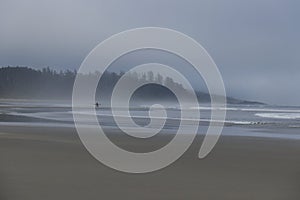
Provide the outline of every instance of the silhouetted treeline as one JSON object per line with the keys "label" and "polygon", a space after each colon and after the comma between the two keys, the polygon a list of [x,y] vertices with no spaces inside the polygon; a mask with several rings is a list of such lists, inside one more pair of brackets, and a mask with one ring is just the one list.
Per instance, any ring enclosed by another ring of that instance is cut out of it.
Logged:
{"label": "silhouetted treeline", "polygon": [[[2,67],[0,70],[0,98],[12,98],[35,99],[66,99],[70,100],[72,97],[73,83],[78,72],[69,70],[56,71],[48,67],[41,70],[34,69],[27,67]],[[162,85],[170,86],[185,95],[191,95],[190,91],[185,90],[182,85],[175,82],[169,77],[164,77],[159,74],[154,74],[151,71],[146,74],[139,75],[136,73],[131,73],[129,77],[131,81],[143,83],[154,80],[160,84],[160,85],[146,85],[138,89],[133,96],[136,100],[143,100],[141,101],[150,100],[176,100],[176,98],[172,92]],[[96,96],[97,100],[109,100],[114,87],[120,78],[125,73],[105,72],[101,78],[97,89]],[[234,104],[263,104],[259,102],[248,101],[227,97],[227,102]],[[198,98],[199,102],[210,102],[210,98],[209,94],[197,91],[196,94]],[[85,79],[95,78],[100,75],[98,71],[94,73],[86,74],[85,75],[81,74]]]}
{"label": "silhouetted treeline", "polygon": [[[0,69],[0,98],[27,98],[31,99],[35,98],[40,99],[71,99],[72,93],[73,85],[77,72],[68,70],[60,71],[53,70],[48,67],[41,70],[38,70],[27,67],[4,67]],[[109,98],[114,87],[117,82],[124,73],[105,72],[101,78],[97,91],[97,97],[101,97],[103,99]],[[173,79],[168,77],[164,79],[160,74],[155,75],[151,72],[146,73],[141,76],[135,73],[130,74],[130,80],[143,83],[147,80],[155,80],[162,84],[171,85],[183,91],[186,91],[181,85],[173,81]],[[148,99],[161,98],[167,99],[173,97],[166,89],[161,86],[149,86],[141,90],[137,93],[136,98],[144,98]],[[87,78],[95,78],[96,74],[91,73],[83,76]]]}
{"label": "silhouetted treeline", "polygon": [[72,71],[68,70],[59,72],[52,70],[48,67],[41,70],[36,70],[31,68],[25,67],[7,67],[3,68],[0,68],[0,98],[31,98],[54,99],[57,97],[64,99],[70,97],[74,80],[77,71]]}

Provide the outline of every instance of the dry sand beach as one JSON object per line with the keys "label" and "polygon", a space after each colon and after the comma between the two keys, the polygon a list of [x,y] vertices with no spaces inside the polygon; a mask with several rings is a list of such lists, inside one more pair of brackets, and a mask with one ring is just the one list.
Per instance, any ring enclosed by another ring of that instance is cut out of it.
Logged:
{"label": "dry sand beach", "polygon": [[[300,199],[300,140],[222,136],[215,148],[207,158],[199,160],[197,155],[201,142],[202,136],[198,136],[187,152],[176,162],[164,169],[152,173],[135,175],[118,172],[107,167],[96,160],[89,154],[81,143],[74,128],[12,126],[6,125],[0,127],[0,200],[19,200],[86,199],[194,199],[251,200],[255,199],[268,200],[296,200]],[[113,140],[128,148],[141,149],[155,144],[148,143],[143,146],[122,137],[115,131]]]}

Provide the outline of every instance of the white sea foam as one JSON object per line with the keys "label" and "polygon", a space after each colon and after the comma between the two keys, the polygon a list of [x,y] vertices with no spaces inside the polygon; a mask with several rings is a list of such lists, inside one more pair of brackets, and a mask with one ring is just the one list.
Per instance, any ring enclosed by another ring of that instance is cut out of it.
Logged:
{"label": "white sea foam", "polygon": [[191,107],[188,109],[195,110],[220,110],[233,111],[237,111],[254,112],[277,112],[294,113],[300,113],[300,110],[298,109],[281,109],[263,108],[248,108],[230,107],[223,108],[215,107],[217,108],[207,107],[203,107],[199,106],[201,107]]}
{"label": "white sea foam", "polygon": [[267,118],[280,119],[300,119],[300,113],[256,113],[255,115],[259,117]]}

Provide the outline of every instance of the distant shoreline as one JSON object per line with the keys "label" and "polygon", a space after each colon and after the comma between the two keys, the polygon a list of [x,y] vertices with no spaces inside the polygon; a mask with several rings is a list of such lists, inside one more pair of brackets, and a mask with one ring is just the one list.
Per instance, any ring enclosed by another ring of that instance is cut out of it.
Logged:
{"label": "distant shoreline", "polygon": [[[37,100],[60,100],[71,101],[74,82],[77,72],[69,70],[59,71],[59,72],[48,67],[39,70],[28,67],[2,67],[0,70],[0,90],[0,97],[8,99]],[[143,77],[138,77],[134,74],[129,76],[135,81],[142,82],[149,79],[160,79],[161,85],[152,84],[143,86],[134,94],[134,99],[138,101],[156,100],[165,101],[176,101],[174,94],[167,89],[163,84],[166,82],[179,90],[188,97],[191,93],[180,84],[174,82],[172,78],[162,76],[158,74],[156,78],[153,74],[148,75],[148,74]],[[118,74],[114,72],[107,72],[102,75],[101,81],[104,82],[97,87],[96,98],[103,100],[109,99],[114,86],[123,74],[122,71]],[[267,105],[261,102],[238,99],[231,97],[227,97],[227,103],[232,104],[264,105]],[[210,95],[207,93],[199,91],[195,91],[199,102],[202,103],[210,103]],[[83,77],[88,79],[95,76],[98,72],[87,75],[82,75]],[[218,96],[214,95],[217,100]]]}

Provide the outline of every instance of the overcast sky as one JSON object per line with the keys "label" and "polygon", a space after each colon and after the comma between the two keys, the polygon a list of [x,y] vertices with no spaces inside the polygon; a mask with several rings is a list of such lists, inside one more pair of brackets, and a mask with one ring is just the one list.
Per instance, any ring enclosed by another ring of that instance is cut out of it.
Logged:
{"label": "overcast sky", "polygon": [[228,94],[235,97],[261,101],[273,104],[300,105],[300,21],[300,0],[213,0],[201,1],[171,0],[167,1],[159,0],[147,0],[91,1],[51,0],[47,1],[33,0],[0,0],[0,66],[14,65],[29,66],[37,68],[48,66],[58,69],[77,69],[85,57],[97,44],[113,34],[132,28],[148,26],[156,26],[174,29],[182,32],[192,37],[205,47],[218,66],[222,74]]}

